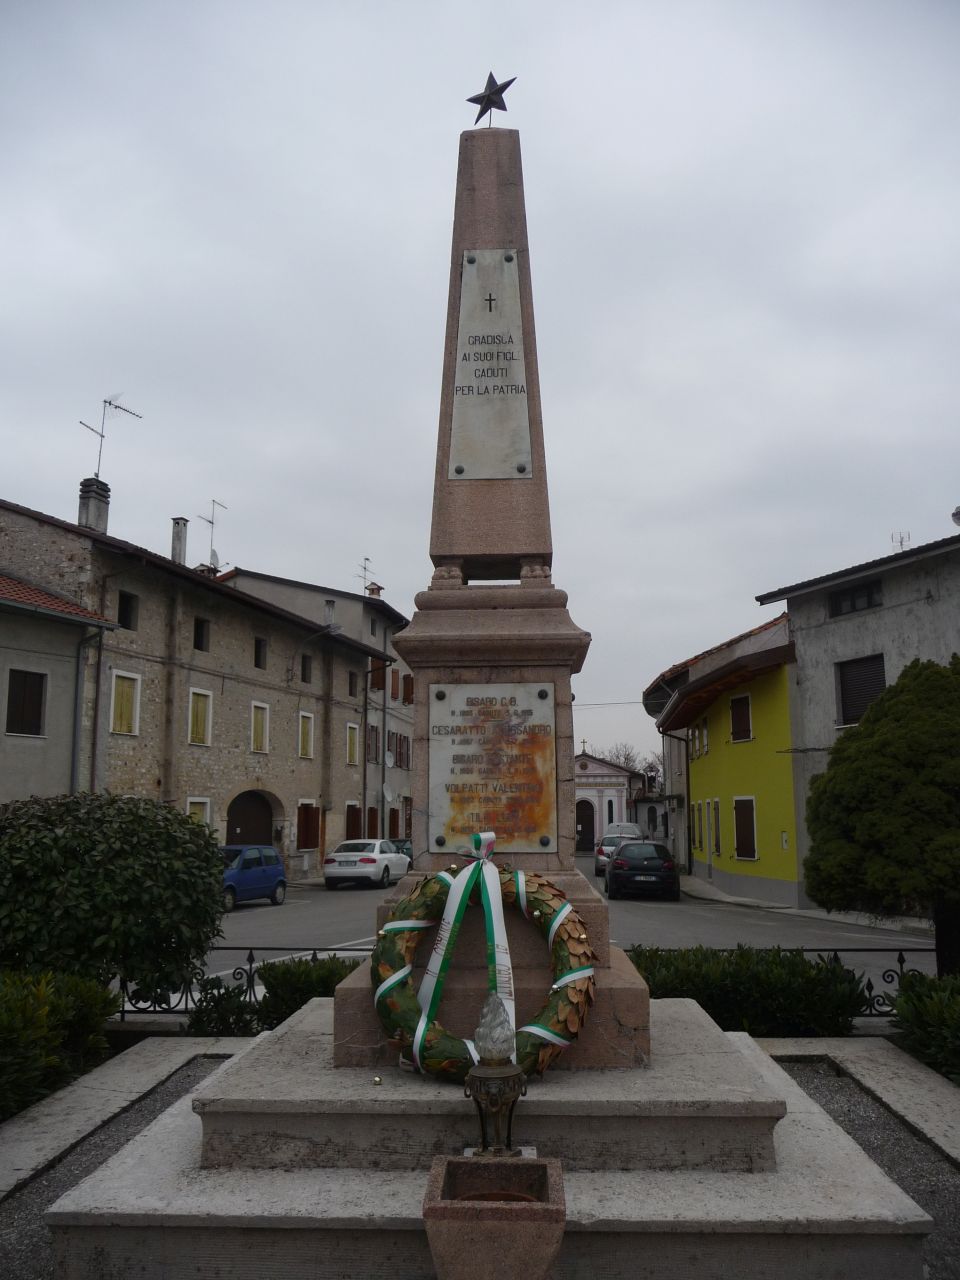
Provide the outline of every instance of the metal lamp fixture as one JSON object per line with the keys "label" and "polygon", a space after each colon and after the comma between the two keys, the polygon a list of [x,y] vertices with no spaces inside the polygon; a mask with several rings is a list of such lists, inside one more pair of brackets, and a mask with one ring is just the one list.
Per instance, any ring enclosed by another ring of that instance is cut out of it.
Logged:
{"label": "metal lamp fixture", "polygon": [[485,1002],[474,1041],[480,1060],[470,1070],[465,1081],[464,1094],[476,1104],[480,1125],[480,1143],[473,1155],[480,1157],[520,1156],[520,1148],[512,1148],[512,1119],[516,1104],[526,1093],[526,1078],[518,1064],[512,1060],[515,1050],[515,1035],[502,1000],[496,992],[490,992]]}

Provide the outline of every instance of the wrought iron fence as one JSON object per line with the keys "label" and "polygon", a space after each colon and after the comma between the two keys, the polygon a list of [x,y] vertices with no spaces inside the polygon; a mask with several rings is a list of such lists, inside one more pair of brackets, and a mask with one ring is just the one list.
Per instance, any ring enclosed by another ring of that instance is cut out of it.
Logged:
{"label": "wrought iron fence", "polygon": [[[121,1001],[120,1021],[124,1021],[128,1012],[186,1016],[197,1003],[201,982],[208,977],[204,969],[197,968],[177,991],[153,991],[134,987],[123,978],[118,984]],[[260,947],[256,953],[253,948],[246,949],[245,963],[235,966],[229,974],[232,984],[243,987],[243,999],[253,1005],[259,1004],[260,995],[256,979],[259,967],[271,960],[264,953],[273,953],[279,958],[307,957],[314,960],[334,955],[345,958],[369,956],[371,947],[325,948]],[[864,984],[868,1002],[862,1017],[890,1017],[902,979],[906,973],[922,971],[907,966],[907,956],[935,955],[935,947],[906,947],[896,952],[894,964],[882,970],[880,988],[868,977]],[[845,958],[860,955],[895,955],[890,947],[870,947],[835,949],[804,947],[783,949],[800,951],[849,968],[855,967],[855,963]],[[212,947],[209,954],[244,951],[244,947],[227,945]],[[722,951],[734,948],[715,948]]]}
{"label": "wrought iron fence", "polygon": [[[187,980],[176,991],[154,990],[132,984],[122,977],[116,985],[122,1002],[118,1019],[123,1023],[129,1013],[142,1013],[186,1016],[197,1004],[202,988],[201,984],[213,976],[199,967],[192,971]],[[362,958],[370,954],[372,947],[326,948],[268,947],[262,946],[256,951],[247,947],[244,963],[236,966],[227,975],[216,973],[219,978],[229,977],[229,985],[243,987],[243,1000],[257,1006],[260,1001],[260,993],[256,979],[258,968],[272,960],[264,953],[275,953],[277,959],[307,958],[314,961],[332,956]],[[235,953],[244,951],[243,946],[233,945],[212,946],[208,953],[208,964],[217,952]]]}

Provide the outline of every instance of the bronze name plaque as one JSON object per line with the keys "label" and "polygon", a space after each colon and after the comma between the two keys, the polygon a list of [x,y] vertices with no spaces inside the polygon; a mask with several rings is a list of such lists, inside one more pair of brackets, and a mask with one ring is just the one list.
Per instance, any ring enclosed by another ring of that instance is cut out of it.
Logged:
{"label": "bronze name plaque", "polygon": [[429,766],[429,849],[434,852],[469,847],[473,832],[495,831],[497,853],[557,852],[557,798],[554,685],[540,682],[492,684],[439,684],[430,686]]}

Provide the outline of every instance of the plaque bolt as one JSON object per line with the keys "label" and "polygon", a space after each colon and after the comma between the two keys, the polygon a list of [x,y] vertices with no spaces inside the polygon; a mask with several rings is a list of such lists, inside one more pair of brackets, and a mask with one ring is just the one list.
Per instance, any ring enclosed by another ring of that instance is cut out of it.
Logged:
{"label": "plaque bolt", "polygon": [[522,463],[517,464],[516,469],[518,473],[523,474],[526,472],[526,464]]}
{"label": "plaque bolt", "polygon": [[537,697],[542,700],[546,700],[548,697],[548,691],[545,689],[539,689]]}
{"label": "plaque bolt", "polygon": [[437,846],[442,847],[444,846],[446,842],[444,837],[442,835],[435,838],[435,842]]}
{"label": "plaque bolt", "polygon": [[444,690],[440,690],[435,693],[436,700],[441,701],[445,700],[446,694]]}
{"label": "plaque bolt", "polygon": [[467,256],[467,263],[471,265],[476,263],[476,256]]}
{"label": "plaque bolt", "polygon": [[464,474],[465,467],[459,464],[454,467],[455,474],[460,475]]}
{"label": "plaque bolt", "polygon": [[545,835],[540,837],[540,845],[544,847],[548,846],[550,842],[550,837]]}
{"label": "plaque bolt", "polygon": [[505,257],[505,261],[508,262],[512,262],[514,259],[512,254],[506,254]]}

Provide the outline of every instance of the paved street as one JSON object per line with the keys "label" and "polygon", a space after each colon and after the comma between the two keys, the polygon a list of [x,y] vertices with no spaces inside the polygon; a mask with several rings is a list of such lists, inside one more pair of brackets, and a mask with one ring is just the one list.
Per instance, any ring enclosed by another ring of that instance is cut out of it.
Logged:
{"label": "paved street", "polygon": [[[654,900],[621,900],[609,903],[611,938],[625,949],[637,943],[668,947],[706,946],[729,947],[737,945],[810,947],[846,951],[856,948],[885,948],[885,954],[846,955],[843,962],[871,976],[877,989],[882,989],[882,971],[893,963],[897,950],[906,950],[908,966],[934,972],[933,953],[909,955],[910,947],[932,948],[932,937],[922,932],[912,933],[799,914],[788,911],[754,908],[684,896],[679,903]],[[263,902],[241,904],[223,920],[224,938],[208,957],[207,972],[229,975],[235,967],[244,965],[247,950],[253,948],[259,961],[288,954],[310,954],[313,949],[347,951],[353,947],[368,949],[373,943],[375,909],[386,890],[345,887],[329,892],[320,887],[292,888],[282,908]],[[592,856],[577,859],[581,870],[591,879]]]}

